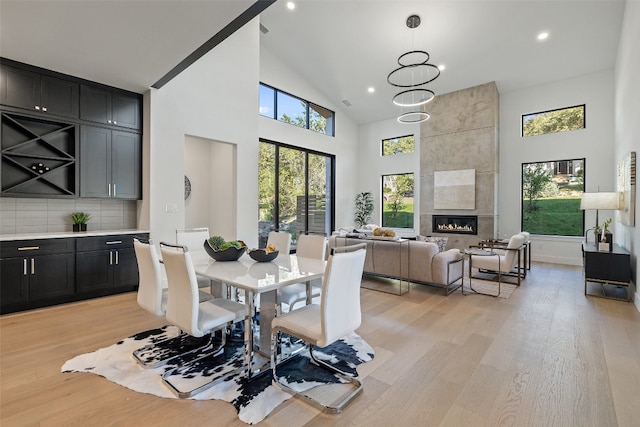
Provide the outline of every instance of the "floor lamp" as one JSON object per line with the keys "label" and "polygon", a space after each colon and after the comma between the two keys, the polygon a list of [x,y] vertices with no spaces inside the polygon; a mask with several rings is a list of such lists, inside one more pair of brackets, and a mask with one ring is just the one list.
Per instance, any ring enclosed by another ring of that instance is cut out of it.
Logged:
{"label": "floor lamp", "polygon": [[593,230],[597,227],[599,222],[598,217],[598,210],[619,210],[619,194],[616,192],[597,192],[595,193],[583,193],[580,208],[582,210],[596,210],[596,223],[594,228],[587,229],[585,232],[585,243],[587,240],[587,234],[589,230]]}

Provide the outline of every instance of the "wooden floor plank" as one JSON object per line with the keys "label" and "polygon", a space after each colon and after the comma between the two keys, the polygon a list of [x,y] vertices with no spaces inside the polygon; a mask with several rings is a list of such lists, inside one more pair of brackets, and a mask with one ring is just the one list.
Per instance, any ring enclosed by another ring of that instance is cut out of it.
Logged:
{"label": "wooden floor plank", "polygon": [[[340,415],[327,415],[297,399],[289,399],[258,425],[295,427],[305,425],[401,426],[416,425],[441,426],[636,426],[640,417],[640,314],[632,303],[584,296],[582,269],[535,262],[528,276],[508,299],[474,295],[463,296],[459,291],[445,297],[441,288],[412,284],[409,292],[401,296],[362,289],[363,324],[357,332],[374,348],[377,358],[359,368],[366,390]],[[225,402],[164,399],[131,391],[97,376],[84,373],[60,373],[61,364],[74,356],[108,346],[133,333],[165,325],[163,319],[156,318],[138,307],[135,294],[129,293],[54,307],[0,316],[0,425],[5,426],[182,426],[209,425],[242,426],[232,406]]]}

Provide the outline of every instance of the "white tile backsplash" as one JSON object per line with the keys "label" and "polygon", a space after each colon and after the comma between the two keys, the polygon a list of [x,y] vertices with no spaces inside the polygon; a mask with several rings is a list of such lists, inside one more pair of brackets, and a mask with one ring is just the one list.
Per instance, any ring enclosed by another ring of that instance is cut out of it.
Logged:
{"label": "white tile backsplash", "polygon": [[68,231],[72,231],[72,223],[69,216],[73,212],[81,211],[90,213],[91,217],[88,223],[89,230],[107,230],[128,229],[137,228],[137,202],[125,200],[77,199],[46,199],[6,198],[2,197],[0,201],[0,234],[11,234]]}

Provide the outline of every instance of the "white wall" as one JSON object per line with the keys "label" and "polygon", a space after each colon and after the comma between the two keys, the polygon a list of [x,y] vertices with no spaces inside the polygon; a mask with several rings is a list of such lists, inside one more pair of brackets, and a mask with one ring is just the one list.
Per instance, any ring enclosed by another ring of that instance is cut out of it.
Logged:
{"label": "white wall", "polygon": [[[239,164],[232,179],[222,178],[227,183],[235,181],[237,188],[242,190],[233,192],[237,208],[235,229],[225,230],[224,236],[229,239],[236,238],[244,240],[249,246],[257,246],[258,224],[257,188],[258,128],[257,114],[259,70],[259,19],[256,18],[232,35],[162,88],[157,90],[152,89],[149,95],[150,123],[145,142],[149,149],[149,175],[143,178],[151,183],[148,198],[151,236],[157,241],[175,241],[175,229],[185,228],[184,177],[184,142],[186,136],[209,139],[235,145]],[[166,212],[166,206],[176,207],[177,213]]]}
{"label": "white wall", "polygon": [[[521,166],[524,162],[547,161],[581,158],[586,158],[586,191],[614,191],[616,175],[613,146],[614,132],[614,76],[613,69],[558,82],[500,94],[499,234],[508,236],[520,231]],[[536,112],[571,106],[585,104],[586,129],[522,138],[520,127],[521,115]],[[578,265],[582,264],[581,247],[582,237],[533,236],[532,250],[533,260]],[[595,212],[587,211],[585,217],[586,224],[589,228],[595,224]],[[614,217],[613,211],[600,211],[600,219]]]}
{"label": "white wall", "polygon": [[259,137],[269,140],[318,151],[336,156],[336,228],[353,224],[354,202],[356,193],[361,191],[358,186],[358,176],[363,164],[358,157],[358,126],[349,119],[342,113],[341,108],[330,102],[322,92],[321,88],[314,87],[313,82],[308,82],[276,58],[267,50],[263,48],[260,55],[260,81],[274,87],[332,110],[336,113],[335,122],[335,138],[261,116],[259,120]]}
{"label": "white wall", "polygon": [[[367,167],[361,167],[357,192],[370,191],[373,195],[375,206],[371,223],[382,224],[382,207],[381,180],[382,175],[405,173],[414,173],[414,230],[404,230],[401,234],[414,237],[420,230],[420,162],[420,124],[401,124],[395,118],[360,126],[358,158],[361,164]],[[414,134],[415,152],[389,156],[381,156],[381,140]],[[343,226],[353,226],[352,219]]]}
{"label": "white wall", "polygon": [[[636,151],[636,155],[640,157],[640,121],[638,117],[640,113],[640,82],[637,76],[637,72],[640,68],[640,2],[627,0],[626,5],[617,58],[615,77],[615,140],[613,162],[619,162],[629,151]],[[638,279],[638,260],[640,253],[640,213],[638,207],[639,192],[636,187],[636,223],[634,227],[616,224],[613,232],[620,244],[629,250],[632,255],[632,277],[637,287]],[[636,291],[634,302],[640,312],[640,297]]]}

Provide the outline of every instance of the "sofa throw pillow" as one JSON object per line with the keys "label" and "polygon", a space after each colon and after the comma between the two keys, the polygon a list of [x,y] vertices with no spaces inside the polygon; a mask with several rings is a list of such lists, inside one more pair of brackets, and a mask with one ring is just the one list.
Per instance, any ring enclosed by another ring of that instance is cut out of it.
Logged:
{"label": "sofa throw pillow", "polygon": [[445,250],[447,242],[448,242],[448,237],[435,237],[418,235],[416,238],[417,241],[431,242],[436,244],[439,248],[439,252],[443,252]]}

